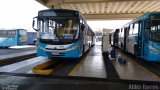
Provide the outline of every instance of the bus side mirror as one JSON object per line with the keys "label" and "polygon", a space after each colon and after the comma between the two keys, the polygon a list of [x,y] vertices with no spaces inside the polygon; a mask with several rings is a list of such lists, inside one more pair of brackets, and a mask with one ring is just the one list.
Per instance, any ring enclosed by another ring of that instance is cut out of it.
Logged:
{"label": "bus side mirror", "polygon": [[33,20],[32,24],[32,28],[36,31],[39,31],[37,23],[37,17],[34,17]]}
{"label": "bus side mirror", "polygon": [[84,31],[85,27],[85,25],[83,24],[81,24],[81,30]]}

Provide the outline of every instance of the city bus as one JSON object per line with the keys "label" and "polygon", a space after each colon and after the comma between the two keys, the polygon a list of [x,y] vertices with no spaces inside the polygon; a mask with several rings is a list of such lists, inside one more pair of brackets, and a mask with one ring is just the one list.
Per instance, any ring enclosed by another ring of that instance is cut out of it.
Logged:
{"label": "city bus", "polygon": [[160,12],[149,12],[151,13],[147,13],[136,19],[128,23],[121,28],[121,32],[119,33],[122,33],[124,37],[123,38],[123,46],[121,46],[125,51],[136,55],[136,56],[146,60],[149,61],[155,61],[160,62]]}
{"label": "city bus", "polygon": [[30,45],[36,45],[37,39],[37,33],[35,32],[27,32],[27,44]]}
{"label": "city bus", "polygon": [[57,57],[64,58],[80,58],[83,54],[89,50],[94,43],[95,38],[94,40],[95,35],[91,28],[90,28],[85,20],[82,16],[79,11],[75,10],[61,9],[49,9],[45,10],[42,10],[38,12],[38,16],[34,18],[33,17],[33,22],[32,27],[33,25],[33,29],[37,31],[37,55],[40,56],[45,56],[51,58]]}
{"label": "city bus", "polygon": [[26,45],[27,41],[27,30],[21,29],[14,29],[12,30],[0,30],[0,47],[3,48],[1,47],[6,48],[13,46],[15,46]]}
{"label": "city bus", "polygon": [[128,34],[128,31],[127,26],[124,26],[119,29],[118,40],[118,46],[122,51],[126,51],[126,38]]}
{"label": "city bus", "polygon": [[117,29],[113,30],[110,34],[110,42],[112,46],[118,47],[118,39],[119,41],[118,37],[119,33],[119,29]]}

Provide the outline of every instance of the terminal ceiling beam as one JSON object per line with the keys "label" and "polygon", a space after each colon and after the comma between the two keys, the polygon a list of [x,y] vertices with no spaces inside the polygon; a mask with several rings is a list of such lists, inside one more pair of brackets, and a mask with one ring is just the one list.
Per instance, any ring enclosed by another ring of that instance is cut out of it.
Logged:
{"label": "terminal ceiling beam", "polygon": [[130,20],[134,19],[134,18],[139,16],[143,14],[84,14],[83,17],[84,15],[85,19],[90,20],[106,20],[104,19],[109,20],[122,20],[120,19],[125,20]]}
{"label": "terminal ceiling beam", "polygon": [[114,19],[115,16],[115,19],[126,19],[135,18],[144,13],[158,11],[160,11],[160,0],[35,0],[37,1],[45,6],[49,8],[60,8],[67,9],[78,10],[89,19],[106,19],[104,18],[109,19],[109,18]]}
{"label": "terminal ceiling beam", "polygon": [[[107,2],[131,2],[131,1],[159,1],[159,0],[48,0],[46,1],[47,3],[46,3],[47,5],[64,4],[65,3],[65,4],[69,4],[70,3],[70,4],[81,4],[81,3],[105,3],[105,2],[107,3]],[[42,0],[42,1],[45,1],[45,0]],[[38,2],[39,0],[37,0]],[[41,0],[40,1],[41,1]]]}

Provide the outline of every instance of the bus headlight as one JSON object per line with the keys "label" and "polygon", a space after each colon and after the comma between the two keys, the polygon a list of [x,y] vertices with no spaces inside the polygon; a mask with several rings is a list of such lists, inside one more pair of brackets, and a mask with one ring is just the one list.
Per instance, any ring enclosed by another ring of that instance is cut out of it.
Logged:
{"label": "bus headlight", "polygon": [[44,48],[40,46],[38,46],[36,47],[42,50],[44,50]]}
{"label": "bus headlight", "polygon": [[70,48],[66,49],[66,51],[71,51],[76,49],[77,47],[78,49],[78,45],[74,46]]}

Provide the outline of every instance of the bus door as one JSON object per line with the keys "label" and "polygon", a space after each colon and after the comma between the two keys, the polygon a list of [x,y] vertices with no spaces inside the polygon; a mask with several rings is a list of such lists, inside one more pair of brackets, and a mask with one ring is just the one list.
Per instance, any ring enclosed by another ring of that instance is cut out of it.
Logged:
{"label": "bus door", "polygon": [[143,34],[142,36],[143,32],[142,29],[143,31],[143,27],[141,26],[144,26],[144,22],[140,21],[139,23],[138,36],[137,48],[136,49],[137,51],[136,56],[142,57],[140,56],[142,56],[143,48],[143,43],[142,38],[143,40]]}
{"label": "bus door", "polygon": [[18,45],[26,45],[27,43],[27,31],[22,29],[21,29],[19,30],[18,31],[17,36],[17,40],[18,42],[17,41]]}
{"label": "bus door", "polygon": [[128,34],[129,29],[130,28],[126,27],[124,29],[124,46],[123,51],[126,51],[126,44],[127,38],[129,34],[129,32]]}
{"label": "bus door", "polygon": [[131,47],[130,48],[131,44],[130,41],[130,37],[129,32],[132,31],[131,28],[130,24],[126,29],[125,34],[125,51],[129,52],[129,51]]}

